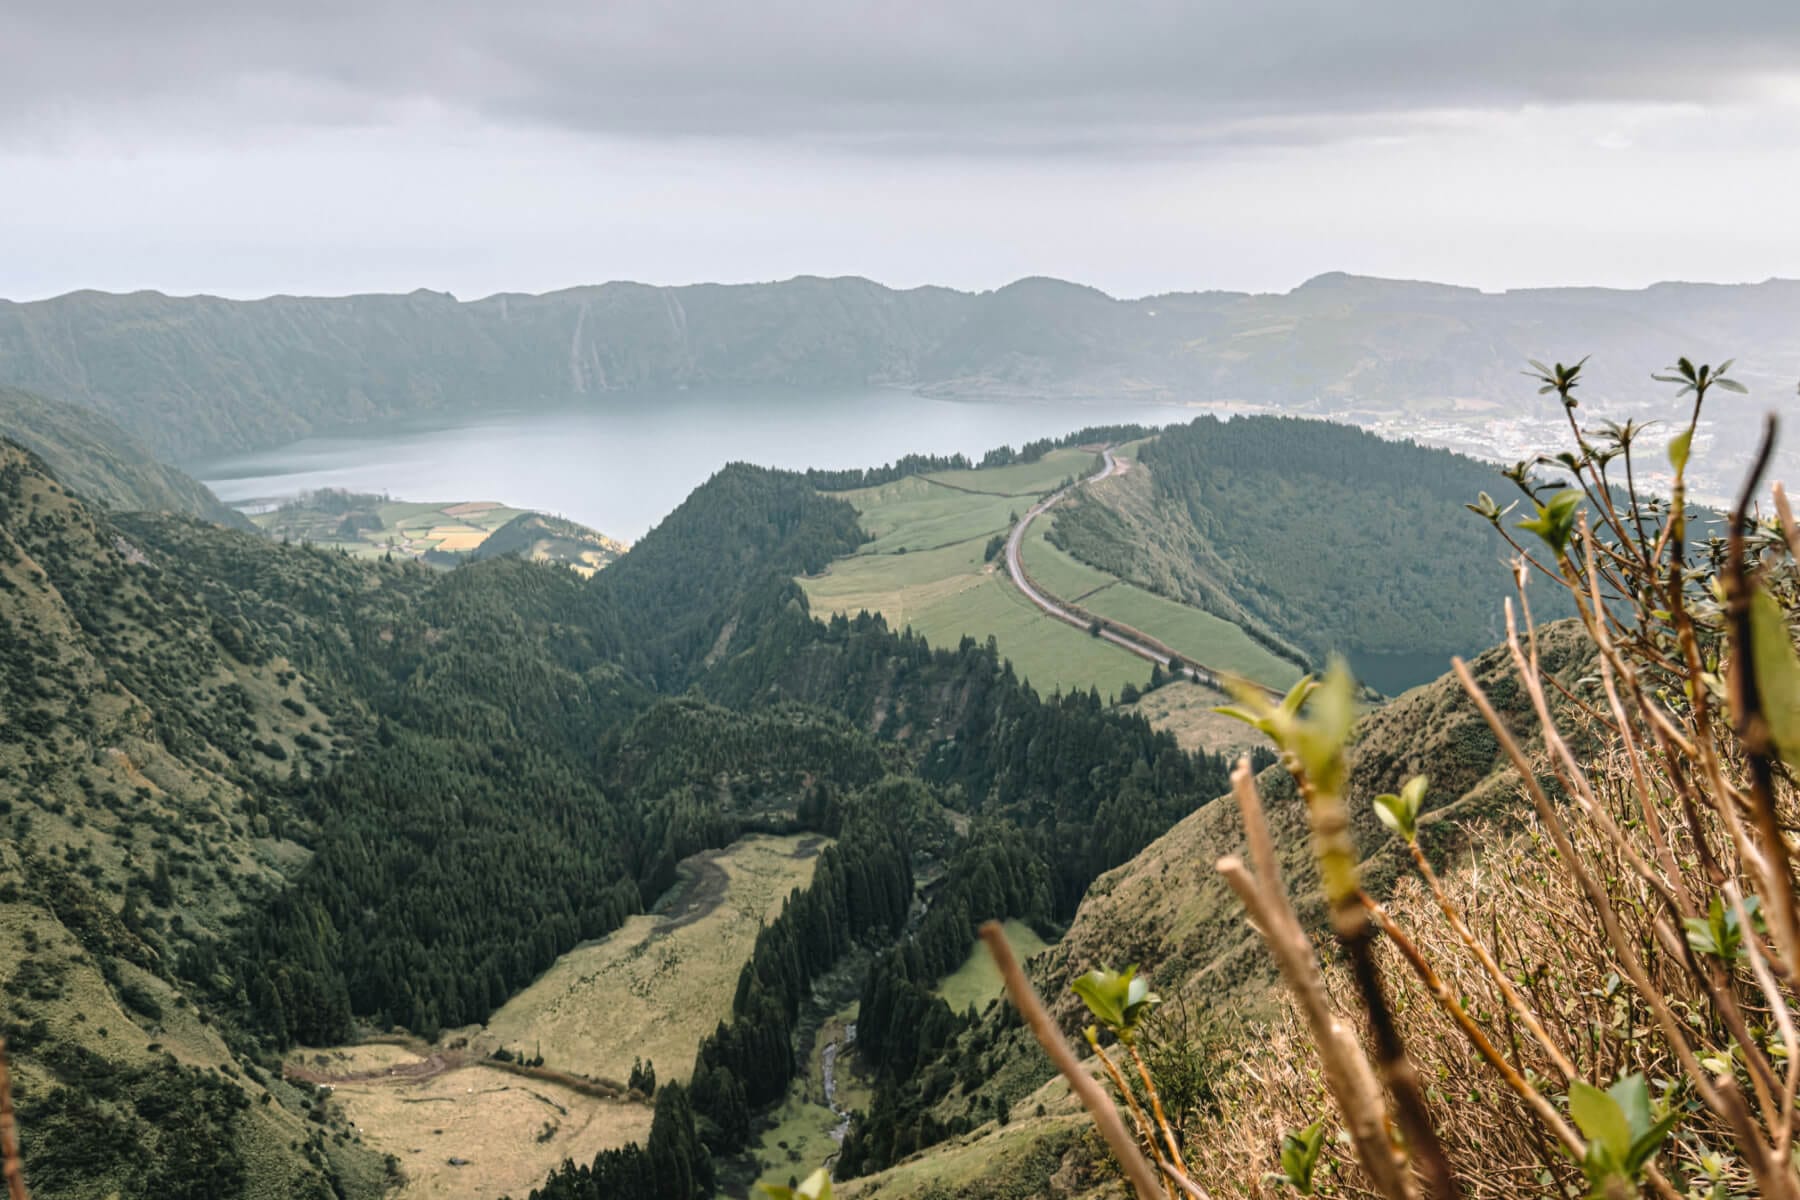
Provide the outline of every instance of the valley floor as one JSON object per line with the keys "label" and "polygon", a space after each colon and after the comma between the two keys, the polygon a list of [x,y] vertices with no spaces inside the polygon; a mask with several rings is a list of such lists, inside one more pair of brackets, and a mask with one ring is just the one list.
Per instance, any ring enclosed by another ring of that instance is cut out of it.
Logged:
{"label": "valley floor", "polygon": [[[680,882],[653,914],[637,916],[606,938],[576,947],[494,1014],[486,1026],[446,1032],[435,1045],[404,1037],[384,1037],[349,1046],[294,1051],[287,1064],[288,1077],[331,1087],[331,1097],[372,1148],[397,1158],[404,1181],[394,1200],[491,1200],[499,1195],[525,1196],[565,1160],[590,1162],[598,1152],[647,1137],[652,1105],[627,1093],[623,1084],[637,1058],[654,1064],[660,1081],[687,1079],[699,1042],[729,1015],[739,972],[750,956],[759,930],[778,915],[791,890],[806,887],[828,838],[756,835],[683,861]],[[493,1059],[496,1050],[529,1062],[543,1057],[542,1069]]]}

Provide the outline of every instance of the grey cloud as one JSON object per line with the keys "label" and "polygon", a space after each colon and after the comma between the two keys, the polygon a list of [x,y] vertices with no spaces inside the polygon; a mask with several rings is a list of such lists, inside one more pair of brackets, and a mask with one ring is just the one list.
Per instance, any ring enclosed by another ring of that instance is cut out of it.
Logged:
{"label": "grey cloud", "polygon": [[1424,0],[1296,0],[1178,3],[1030,0],[851,3],[846,0],[307,0],[166,0],[23,0],[0,11],[0,124],[14,133],[149,122],[212,131],[287,125],[384,124],[414,105],[438,106],[503,124],[528,124],[628,137],[784,140],[863,151],[1178,152],[1205,145],[1292,144],[1402,128],[1418,109],[1507,108],[1525,103],[1719,101],[1744,95],[1763,75],[1791,73],[1800,61],[1800,5],[1790,0],[1749,0],[1719,5],[1653,0],[1516,0],[1506,4]]}

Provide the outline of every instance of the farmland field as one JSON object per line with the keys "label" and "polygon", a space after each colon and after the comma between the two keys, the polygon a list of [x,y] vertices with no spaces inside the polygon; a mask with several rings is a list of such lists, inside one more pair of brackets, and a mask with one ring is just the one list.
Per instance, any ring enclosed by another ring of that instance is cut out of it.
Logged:
{"label": "farmland field", "polygon": [[645,1137],[652,1109],[640,1101],[603,1095],[577,1080],[532,1077],[507,1070],[489,1059],[495,1050],[542,1061],[546,1070],[601,1081],[623,1081],[638,1056],[654,1063],[659,1081],[687,1079],[699,1042],[728,1016],[738,976],[760,929],[776,916],[791,890],[808,885],[826,838],[756,835],[682,862],[680,883],[658,913],[631,917],[617,932],[572,950],[480,1026],[445,1033],[437,1045],[375,1043],[294,1053],[288,1071],[330,1085],[333,1098],[373,1148],[398,1157],[405,1180],[399,1200],[527,1194],[566,1158],[587,1163],[601,1150]]}
{"label": "farmland field", "polygon": [[491,1017],[483,1041],[529,1054],[542,1052],[547,1066],[597,1078],[624,1080],[637,1056],[654,1063],[659,1080],[686,1080],[700,1041],[728,1016],[739,972],[749,958],[759,929],[777,916],[790,891],[807,885],[827,840],[816,836],[754,836],[742,839],[727,850],[696,855],[682,864],[688,883],[665,913],[635,916],[605,938],[572,950]]}
{"label": "farmland field", "polygon": [[[1001,655],[1042,692],[1095,688],[1104,696],[1116,696],[1126,684],[1143,687],[1151,670],[1143,659],[1040,612],[1009,582],[1000,559],[986,560],[988,541],[1007,532],[1018,515],[1070,478],[1091,474],[1096,456],[1087,450],[1053,450],[1037,463],[909,477],[872,488],[833,494],[853,504],[872,540],[819,575],[800,581],[816,614],[880,612],[895,629],[910,627],[936,646],[953,647],[964,637],[994,638]],[[1048,520],[1039,520],[1030,528],[1023,552],[1027,570],[1050,593],[1137,627],[1203,663],[1239,672],[1276,686],[1294,679],[1297,670],[1265,650],[1233,624],[1192,608],[1148,594],[1070,556],[1044,540]]]}
{"label": "farmland field", "polygon": [[1115,695],[1125,683],[1141,686],[1149,676],[1148,663],[1041,613],[1008,581],[999,562],[983,562],[985,535],[935,551],[916,554],[855,555],[836,561],[823,575],[801,580],[816,614],[881,612],[895,629],[909,626],[935,646],[955,647],[962,637],[995,638],[1000,654],[1013,662],[1014,670],[1044,692],[1098,687],[1103,695]]}
{"label": "farmland field", "polygon": [[376,558],[389,554],[420,558],[430,551],[457,553],[471,551],[496,530],[525,511],[489,501],[471,501],[444,503],[393,501],[384,496],[326,492],[313,495],[252,516],[252,521],[271,536],[341,549],[359,557]]}
{"label": "farmland field", "polygon": [[[1003,995],[1004,987],[998,969],[984,944],[977,943],[961,966],[939,983],[936,992],[954,1011],[961,1012],[971,1007],[980,1013],[989,1002]],[[1007,920],[1004,926],[1007,937],[1017,957],[1022,961],[1047,948],[1049,944],[1028,925],[1018,920]]]}
{"label": "farmland field", "polygon": [[1300,676],[1300,668],[1268,651],[1235,624],[1194,607],[1142,589],[1080,561],[1045,539],[1047,521],[1034,522],[1022,546],[1022,557],[1029,576],[1056,597],[1077,603],[1092,613],[1137,628],[1208,667],[1239,674],[1274,687],[1287,688]]}
{"label": "farmland field", "polygon": [[393,1200],[439,1200],[528,1194],[567,1158],[587,1163],[601,1150],[646,1137],[652,1117],[651,1107],[643,1102],[597,1098],[550,1081],[521,1077],[472,1059],[438,1071],[419,1050],[387,1045],[367,1045],[295,1054],[305,1066],[332,1080],[330,1098],[356,1127],[369,1147],[397,1159],[403,1182]]}

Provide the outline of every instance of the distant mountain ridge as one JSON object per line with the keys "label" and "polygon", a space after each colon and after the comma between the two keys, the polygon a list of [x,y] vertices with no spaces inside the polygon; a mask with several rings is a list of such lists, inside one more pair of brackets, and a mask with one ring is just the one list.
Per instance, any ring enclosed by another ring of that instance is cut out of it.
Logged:
{"label": "distant mountain ridge", "polygon": [[1304,410],[1322,407],[1453,411],[1469,402],[1517,411],[1523,358],[1594,355],[1588,390],[1597,397],[1646,398],[1647,372],[1675,353],[1739,358],[1738,374],[1760,394],[1790,396],[1800,372],[1800,281],[1734,285],[1663,283],[1638,291],[1568,288],[1496,292],[1332,273],[1280,295],[1200,291],[1121,301],[1086,286],[1034,277],[979,295],[931,286],[898,291],[864,279],[802,277],[776,283],[663,287],[617,282],[538,295],[502,294],[465,302],[443,293],[250,300],[81,292],[30,303],[0,302],[0,382],[68,399],[108,416],[166,459],[181,461],[268,445],[373,420],[476,409],[482,405],[587,402],[620,393],[721,385],[892,386],[946,395],[1239,401]]}

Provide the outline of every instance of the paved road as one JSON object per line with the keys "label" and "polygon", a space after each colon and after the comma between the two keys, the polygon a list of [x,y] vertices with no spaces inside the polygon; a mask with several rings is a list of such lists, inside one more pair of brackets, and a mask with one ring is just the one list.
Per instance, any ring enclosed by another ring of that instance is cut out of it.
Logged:
{"label": "paved road", "polygon": [[[1085,631],[1089,631],[1089,621],[1034,585],[1023,568],[1021,554],[1023,541],[1032,522],[1077,489],[1112,476],[1124,474],[1131,464],[1117,459],[1111,448],[1102,448],[1103,466],[1092,475],[1046,497],[1028,509],[1011,531],[1006,545],[1005,562],[1011,580],[1031,602],[1046,614]],[[1152,646],[1141,642],[1107,624],[1102,624],[1097,636],[1145,660],[1169,668],[1171,657]],[[1221,686],[1217,675],[1203,666],[1184,665],[1178,673],[1192,681],[1216,688]],[[1278,699],[1282,693],[1257,684]]]}
{"label": "paved road", "polygon": [[[1036,587],[1024,572],[1021,559],[1022,544],[1031,522],[1061,501],[1075,489],[1124,472],[1130,464],[1118,460],[1110,448],[1103,448],[1103,466],[1092,475],[1050,495],[1029,508],[1010,533],[1006,547],[1006,565],[1012,581],[1031,602],[1046,614],[1085,631],[1089,629],[1088,621]],[[1107,626],[1101,626],[1098,636],[1139,657],[1167,668],[1170,662],[1169,656]],[[1209,674],[1204,676],[1191,668],[1184,668],[1182,673],[1192,680],[1214,684]]]}

